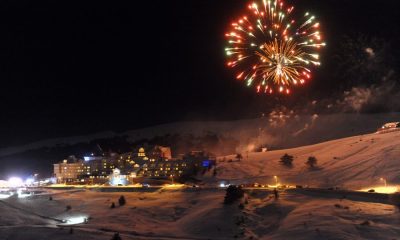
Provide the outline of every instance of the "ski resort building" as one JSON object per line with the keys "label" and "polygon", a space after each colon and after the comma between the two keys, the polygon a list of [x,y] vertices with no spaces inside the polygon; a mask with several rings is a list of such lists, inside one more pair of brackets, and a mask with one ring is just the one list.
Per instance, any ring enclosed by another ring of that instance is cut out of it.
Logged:
{"label": "ski resort building", "polygon": [[[65,160],[60,163],[54,164],[54,174],[57,179],[58,183],[74,184],[78,183],[83,184],[104,184],[109,183],[113,185],[118,184],[122,184],[135,183],[149,178],[160,179],[179,178],[186,174],[190,175],[201,171],[203,172],[210,169],[215,164],[215,160],[204,152],[200,151],[191,152],[180,159],[173,159],[170,147],[154,146],[146,150],[143,146],[131,152],[120,154],[110,153],[99,156],[93,154],[83,157],[84,160]],[[115,176],[121,176],[128,181],[119,181],[121,178]]]}
{"label": "ski resort building", "polygon": [[54,175],[56,178],[58,183],[71,183],[76,182],[79,177],[83,174],[84,165],[83,161],[72,162],[68,162],[67,158],[60,163],[54,164]]}
{"label": "ski resort building", "polygon": [[400,122],[389,122],[391,123],[387,123],[382,126],[382,127],[377,130],[377,133],[385,133],[389,132],[396,131],[400,130]]}

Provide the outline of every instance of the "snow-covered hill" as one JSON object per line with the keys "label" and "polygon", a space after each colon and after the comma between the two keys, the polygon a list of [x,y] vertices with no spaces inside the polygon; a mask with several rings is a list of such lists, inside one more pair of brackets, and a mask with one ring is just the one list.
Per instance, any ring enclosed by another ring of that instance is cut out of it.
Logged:
{"label": "snow-covered hill", "polygon": [[[228,159],[234,159],[236,156],[227,156],[224,162],[219,163],[218,172],[219,179],[244,179],[249,182],[267,183],[271,184],[274,183],[274,175],[278,176],[279,181],[283,183],[304,184],[316,186],[343,186],[358,189],[371,186],[384,184],[380,178],[386,179],[388,183],[400,183],[400,131],[382,134],[371,134],[355,136],[296,148],[259,153],[249,153],[248,157],[244,153],[244,159],[239,162],[228,162]],[[285,153],[292,155],[294,159],[292,167],[286,167],[279,163],[280,159]],[[318,161],[318,169],[310,170],[305,163],[309,156],[315,156]]]}
{"label": "snow-covered hill", "polygon": [[[139,192],[107,193],[90,191],[67,193],[54,193],[52,202],[44,195],[32,198],[0,200],[0,209],[2,215],[0,219],[0,239],[17,239],[21,240],[42,239],[65,240],[69,239],[84,240],[112,239],[113,232],[119,232],[122,239],[163,240],[182,240],[186,239],[203,240],[209,239],[218,240],[245,239],[283,240],[360,239],[396,239],[400,232],[398,221],[399,214],[395,206],[382,204],[330,198],[314,197],[288,192],[281,192],[279,200],[275,200],[268,191],[249,191],[246,197],[247,201],[242,210],[238,207],[239,202],[232,205],[223,205],[225,190],[164,190],[153,192]],[[57,223],[50,218],[67,219],[74,217],[89,217],[89,223],[71,226],[55,227]],[[127,205],[110,208],[111,202],[116,202],[123,193]],[[71,211],[65,211],[66,206],[71,206]]]}

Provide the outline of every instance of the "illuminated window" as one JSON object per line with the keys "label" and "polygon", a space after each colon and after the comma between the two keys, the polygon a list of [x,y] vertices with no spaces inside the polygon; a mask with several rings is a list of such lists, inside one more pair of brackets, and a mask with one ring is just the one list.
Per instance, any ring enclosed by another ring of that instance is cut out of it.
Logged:
{"label": "illuminated window", "polygon": [[139,157],[145,157],[146,155],[145,156],[145,152],[144,148],[140,148],[138,154]]}

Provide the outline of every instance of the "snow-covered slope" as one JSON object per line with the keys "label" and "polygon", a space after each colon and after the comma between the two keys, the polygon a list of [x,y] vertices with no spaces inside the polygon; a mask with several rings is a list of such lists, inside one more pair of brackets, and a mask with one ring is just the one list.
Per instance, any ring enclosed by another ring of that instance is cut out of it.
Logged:
{"label": "snow-covered slope", "polygon": [[[398,221],[399,213],[394,206],[374,203],[307,196],[290,192],[281,192],[279,200],[275,200],[266,190],[248,192],[243,209],[238,208],[239,201],[232,205],[223,205],[224,190],[162,190],[154,192],[141,192],[107,193],[89,191],[59,194],[53,196],[53,201],[49,201],[47,196],[21,199],[8,199],[0,202],[0,209],[2,213],[0,217],[0,239],[15,239],[22,240],[43,239],[62,240],[66,239],[83,240],[111,239],[114,232],[121,232],[121,239],[160,240],[204,240],[208,239],[219,240],[242,239],[286,240],[311,239],[341,239],[345,240],[356,239],[396,239],[400,232]],[[58,228],[53,221],[37,217],[36,214],[56,218],[79,215],[90,216],[89,223]],[[111,202],[116,202],[122,194],[126,199],[126,205],[110,208]],[[65,211],[65,206],[71,206],[71,211]]]}
{"label": "snow-covered slope", "polygon": [[[400,131],[383,134],[370,134],[357,136],[335,140],[312,145],[289,149],[273,151],[262,153],[249,153],[248,158],[244,152],[244,159],[240,162],[228,162],[228,159],[234,159],[236,156],[227,156],[225,161],[219,163],[218,172],[219,179],[228,179],[233,180],[238,179],[250,182],[267,183],[271,184],[274,183],[273,175],[277,175],[280,182],[284,183],[305,184],[317,186],[344,186],[358,189],[374,185],[383,184],[380,178],[385,178],[388,183],[400,183]],[[279,163],[280,159],[285,153],[294,156],[293,167],[286,167]],[[315,156],[318,161],[318,169],[310,170],[305,164],[309,156]]]}

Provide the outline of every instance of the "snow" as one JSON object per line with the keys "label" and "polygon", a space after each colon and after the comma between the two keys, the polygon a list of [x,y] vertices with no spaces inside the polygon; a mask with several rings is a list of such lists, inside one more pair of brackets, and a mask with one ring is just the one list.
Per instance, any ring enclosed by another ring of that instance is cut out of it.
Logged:
{"label": "snow", "polygon": [[[394,206],[382,204],[303,195],[293,191],[281,192],[279,200],[275,200],[269,192],[264,190],[253,190],[246,193],[248,203],[243,210],[238,208],[238,203],[227,206],[223,204],[224,190],[212,189],[202,190],[164,189],[153,192],[104,193],[87,190],[79,192],[64,192],[53,196],[52,202],[44,195],[31,198],[1,200],[0,205],[0,236],[4,239],[16,239],[20,240],[35,239],[111,239],[114,232],[120,232],[122,239],[209,239],[222,240],[238,238],[243,239],[318,239],[395,239],[400,233],[398,210]],[[88,216],[88,223],[64,226],[50,218],[62,219],[82,215]],[[122,193],[126,199],[126,205],[118,207],[118,199]],[[111,202],[116,202],[116,208],[110,209]],[[65,206],[71,205],[71,210],[67,212]],[[73,234],[68,233],[73,227]],[[53,194],[59,192],[52,189]]]}
{"label": "snow", "polygon": [[[72,227],[88,233],[104,232],[108,233],[119,232],[127,237],[131,235],[132,239],[137,239],[141,236],[152,239],[167,239],[171,238],[184,239],[198,239],[206,239],[206,235],[223,239],[224,233],[216,233],[210,232],[204,235],[202,233],[202,228],[211,224],[207,219],[214,213],[218,216],[214,221],[219,221],[230,213],[230,208],[224,208],[223,203],[224,191],[215,191],[203,193],[198,191],[167,190],[163,189],[152,193],[103,193],[90,191],[66,193],[54,195],[51,202],[47,196],[14,200],[4,200],[0,203],[1,211],[7,213],[0,218],[0,222],[3,227],[0,230],[0,236],[12,232],[13,235],[18,235],[18,239],[26,239],[23,232],[19,235],[11,230],[17,227],[29,228],[33,235],[37,227],[44,227],[55,228],[58,223],[48,219],[39,218],[36,214],[58,219],[68,219],[78,216],[88,216],[89,220],[88,224],[81,224]],[[222,231],[230,232],[234,227],[234,223],[219,222]],[[118,206],[118,199],[123,194],[128,202],[123,206]],[[110,208],[112,202],[116,203],[116,208]],[[71,206],[71,211],[66,211],[66,205]],[[27,209],[31,214],[18,209]],[[11,209],[8,204],[16,207]],[[75,232],[74,236],[79,234]]]}
{"label": "snow", "polygon": [[[275,184],[273,176],[277,175],[281,183],[308,185],[318,187],[330,187],[337,186],[355,189],[363,189],[373,186],[382,186],[383,182],[379,180],[384,177],[388,185],[393,184],[400,184],[400,179],[397,174],[400,170],[399,158],[400,146],[400,132],[393,132],[384,134],[370,134],[345,138],[297,148],[258,153],[243,154],[244,158],[238,163],[233,155],[219,158],[218,169],[218,178],[222,180],[256,182],[263,184]],[[294,156],[293,167],[286,167],[279,163],[280,159],[285,153]],[[305,164],[309,156],[315,156],[318,161],[317,169],[309,169]],[[230,158],[234,162],[228,162]]]}
{"label": "snow", "polygon": [[290,201],[296,201],[295,208],[289,213],[284,218],[280,223],[279,229],[273,234],[261,239],[350,239],[396,239],[400,231],[397,222],[398,212],[394,207],[382,204],[354,202],[346,200],[338,201],[340,200],[302,199],[295,199],[291,198]]}

